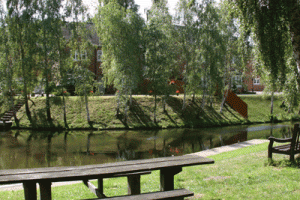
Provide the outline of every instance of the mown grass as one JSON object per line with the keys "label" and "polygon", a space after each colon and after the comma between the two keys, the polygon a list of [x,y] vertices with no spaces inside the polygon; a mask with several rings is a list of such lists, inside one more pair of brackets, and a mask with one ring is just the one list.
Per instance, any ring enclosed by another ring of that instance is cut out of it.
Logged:
{"label": "mown grass", "polygon": [[[248,105],[248,119],[246,120],[235,111],[226,105],[221,114],[220,109],[221,99],[215,98],[211,107],[209,103],[202,110],[201,105],[202,99],[198,96],[194,103],[188,97],[186,109],[183,112],[182,108],[183,96],[173,96],[168,99],[166,106],[166,112],[163,112],[162,102],[158,97],[157,113],[157,121],[154,122],[153,112],[154,110],[154,98],[151,96],[134,96],[133,104],[128,113],[127,122],[125,119],[123,109],[118,117],[116,114],[116,109],[117,105],[115,96],[97,96],[89,97],[89,108],[92,125],[87,123],[86,108],[82,97],[69,97],[66,99],[67,105],[67,121],[69,129],[91,128],[102,129],[135,128],[159,128],[182,127],[203,127],[229,125],[262,122],[268,122],[270,119],[269,115],[270,111],[270,100],[257,95],[240,96]],[[26,117],[24,105],[17,115],[20,119],[20,127],[27,128],[47,128],[52,127],[61,128],[65,128],[63,120],[62,97],[51,97],[51,109],[52,123],[48,123],[46,119],[45,100],[44,96],[32,98],[34,104],[30,103],[30,108],[32,113],[33,121],[32,126]],[[287,114],[285,110],[279,107],[282,101],[281,97],[276,97],[274,103],[274,112],[279,120],[290,120],[292,117],[295,118],[296,113]]]}
{"label": "mown grass", "polygon": [[[175,188],[187,188],[195,193],[194,197],[188,199],[298,199],[300,194],[300,186],[299,181],[300,175],[298,165],[289,163],[288,158],[282,155],[274,154],[274,162],[270,164],[267,158],[267,147],[268,143],[257,145],[215,155],[209,157],[215,160],[215,164],[208,165],[185,167],[182,172],[175,176]],[[69,199],[73,199],[96,198],[83,184],[74,184],[65,186],[53,187],[52,193],[54,199],[60,200]],[[107,196],[126,195],[127,187],[126,178],[104,179],[104,191]],[[143,175],[141,181],[142,192],[159,191],[159,173],[156,171],[149,175]],[[0,199],[23,199],[23,190],[11,191],[0,192]],[[97,182],[93,181],[94,185]]]}

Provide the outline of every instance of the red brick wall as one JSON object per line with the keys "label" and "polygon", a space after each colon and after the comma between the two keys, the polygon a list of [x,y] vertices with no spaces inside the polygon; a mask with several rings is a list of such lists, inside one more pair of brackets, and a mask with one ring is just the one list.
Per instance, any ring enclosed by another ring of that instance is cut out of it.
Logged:
{"label": "red brick wall", "polygon": [[[253,71],[254,73],[253,67],[251,62],[248,62],[247,67],[246,76],[244,80],[244,82],[247,86],[247,90],[251,92],[252,91],[263,91],[264,89],[264,84],[263,86],[261,82],[259,85],[253,84],[253,80],[255,77],[253,75]],[[255,78],[259,78],[259,76],[258,76]]]}

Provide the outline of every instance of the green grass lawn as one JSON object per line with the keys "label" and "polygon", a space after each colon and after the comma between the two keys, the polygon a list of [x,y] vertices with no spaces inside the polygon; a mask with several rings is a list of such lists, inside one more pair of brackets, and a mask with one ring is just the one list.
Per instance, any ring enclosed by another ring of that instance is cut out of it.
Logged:
{"label": "green grass lawn", "polygon": [[[273,154],[274,163],[269,165],[267,157],[267,147],[268,143],[263,144],[257,145],[215,155],[209,157],[215,160],[215,164],[189,167],[184,167],[182,172],[175,176],[175,188],[187,188],[195,193],[195,196],[187,199],[281,199],[299,199],[300,191],[300,186],[299,182],[300,178],[299,168],[295,165],[289,165],[288,158],[282,155]],[[52,188],[53,199],[62,200],[91,198],[95,198],[83,184],[66,185]],[[123,195],[127,192],[126,178],[104,179],[104,191],[107,196]],[[142,192],[159,191],[159,173],[156,171],[149,175],[143,175],[141,181]],[[0,199],[23,199],[23,190],[11,191],[0,192]]]}
{"label": "green grass lawn", "polygon": [[[227,105],[220,114],[220,109],[221,99],[214,98],[211,108],[209,103],[203,108],[201,108],[202,98],[198,96],[193,103],[189,97],[187,100],[186,109],[182,111],[183,95],[171,96],[167,101],[166,108],[166,112],[163,112],[162,100],[158,97],[157,113],[157,122],[154,122],[153,114],[154,104],[154,98],[151,96],[134,96],[132,107],[128,112],[128,118],[126,123],[122,109],[121,115],[116,118],[116,107],[117,105],[115,96],[95,96],[89,97],[89,102],[90,118],[93,123],[91,127],[87,122],[87,120],[85,104],[82,97],[68,97],[66,101],[67,103],[67,120],[69,129],[79,129],[86,128],[107,129],[130,128],[159,128],[182,127],[201,127],[216,126],[231,125],[249,123],[266,122],[270,120],[269,114],[270,112],[270,99],[265,99],[260,95],[245,95],[240,96],[248,105],[248,121]],[[34,103],[29,102],[33,120],[32,126],[26,117],[24,105],[20,110],[17,115],[20,120],[20,128],[48,128],[53,126],[46,121],[45,97],[36,97],[31,99]],[[51,113],[54,127],[64,128],[62,102],[62,97],[51,97]],[[296,117],[297,109],[295,109],[295,113],[288,114],[285,110],[280,108],[282,97],[276,97],[274,103],[274,113],[278,120],[289,120]]]}

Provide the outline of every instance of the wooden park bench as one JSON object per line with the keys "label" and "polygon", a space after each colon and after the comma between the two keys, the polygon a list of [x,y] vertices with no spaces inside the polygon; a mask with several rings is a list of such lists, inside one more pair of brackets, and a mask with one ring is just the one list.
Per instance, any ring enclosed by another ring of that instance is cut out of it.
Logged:
{"label": "wooden park bench", "polygon": [[[186,155],[184,156],[180,156],[159,158],[118,162],[114,163],[81,166],[61,167],[26,169],[22,169],[0,170],[0,184],[4,184],[23,183],[25,198],[25,200],[37,200],[37,195],[36,184],[39,183],[40,189],[40,198],[43,200],[51,200],[51,183],[65,181],[82,180],[85,185],[99,198],[96,199],[144,199],[182,199],[187,196],[193,196],[193,192],[184,189],[174,190],[174,176],[182,171],[182,167],[196,165],[213,164],[214,160],[194,155]],[[106,197],[103,191],[103,179],[106,178],[120,177],[121,176],[126,176],[128,180],[128,195],[110,198]],[[161,191],[149,193],[140,194],[140,175],[147,174],[154,170],[160,170],[160,185]],[[96,187],[88,181],[92,179],[98,179],[98,187]]]}
{"label": "wooden park bench", "polygon": [[[268,154],[268,158],[272,159],[272,153],[275,153],[289,155],[290,157],[290,161],[294,161],[294,155],[300,153],[299,136],[299,124],[295,124],[293,129],[292,130],[292,137],[290,138],[280,139],[282,138],[269,137],[270,143],[269,142]],[[290,143],[278,146],[273,147],[274,142],[283,143]]]}

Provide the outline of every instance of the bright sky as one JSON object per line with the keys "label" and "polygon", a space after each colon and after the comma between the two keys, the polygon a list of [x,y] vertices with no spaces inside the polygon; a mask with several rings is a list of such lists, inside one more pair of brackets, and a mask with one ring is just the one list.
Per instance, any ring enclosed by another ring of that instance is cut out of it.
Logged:
{"label": "bright sky", "polygon": [[[142,17],[146,18],[146,16],[144,10],[150,8],[152,4],[152,0],[135,0],[135,3],[140,6],[139,11]],[[98,0],[83,0],[84,4],[88,6],[92,16],[94,15],[96,8],[97,10]],[[175,13],[175,11],[174,10],[176,5],[178,1],[179,0],[168,0],[169,11],[173,16]]]}

